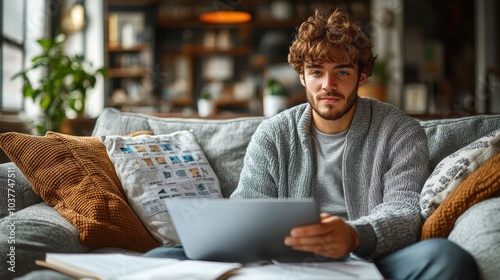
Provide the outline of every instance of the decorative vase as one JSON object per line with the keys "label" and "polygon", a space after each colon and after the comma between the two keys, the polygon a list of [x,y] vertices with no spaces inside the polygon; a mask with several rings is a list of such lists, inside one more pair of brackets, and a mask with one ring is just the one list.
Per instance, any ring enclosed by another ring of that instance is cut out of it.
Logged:
{"label": "decorative vase", "polygon": [[288,104],[288,100],[287,96],[273,95],[265,95],[263,101],[263,112],[265,117],[269,117],[273,116],[286,109]]}
{"label": "decorative vase", "polygon": [[207,99],[199,99],[197,102],[198,112],[199,116],[204,117],[206,117],[212,114],[213,114],[213,105],[211,100]]}

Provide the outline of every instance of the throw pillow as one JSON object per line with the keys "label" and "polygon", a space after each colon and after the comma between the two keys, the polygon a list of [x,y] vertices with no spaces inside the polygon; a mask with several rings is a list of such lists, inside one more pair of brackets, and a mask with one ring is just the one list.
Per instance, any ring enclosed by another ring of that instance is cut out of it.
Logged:
{"label": "throw pillow", "polygon": [[128,204],[112,164],[107,155],[105,147],[99,138],[91,137],[80,137],[48,132],[45,137],[11,132],[0,134],[0,146],[26,177],[33,189],[48,205],[53,207],[79,230],[81,244],[88,247],[116,247],[145,252],[159,245],[149,234]]}
{"label": "throw pillow", "polygon": [[466,179],[471,174],[491,158],[500,152],[500,130],[496,130],[466,146],[445,158],[439,163],[424,185],[421,194],[420,203],[422,216],[427,219],[456,187]]}
{"label": "throw pillow", "polygon": [[455,225],[455,221],[468,209],[477,203],[494,196],[500,195],[500,154],[497,154],[476,170],[467,178],[451,193],[431,216],[425,222],[422,228],[421,238],[424,239],[440,237],[447,238]]}
{"label": "throw pillow", "polygon": [[219,181],[207,159],[202,149],[198,144],[193,133],[189,131],[179,131],[170,134],[160,135],[141,135],[133,137],[117,136],[103,136],[102,138],[109,156],[114,165],[131,207],[157,242],[163,245],[172,245],[181,244],[167,211],[165,200],[172,198],[217,198],[222,197]]}

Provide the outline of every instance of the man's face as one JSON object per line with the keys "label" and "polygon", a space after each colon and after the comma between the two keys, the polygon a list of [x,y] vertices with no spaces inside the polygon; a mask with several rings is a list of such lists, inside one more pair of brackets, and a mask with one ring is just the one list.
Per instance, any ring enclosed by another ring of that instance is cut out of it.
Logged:
{"label": "man's face", "polygon": [[328,63],[318,64],[305,64],[304,70],[304,74],[300,76],[302,84],[305,86],[308,100],[313,110],[313,114],[316,114],[325,120],[338,120],[348,113],[354,106],[356,102],[358,86],[362,85],[366,79],[366,73],[358,74],[358,65]]}

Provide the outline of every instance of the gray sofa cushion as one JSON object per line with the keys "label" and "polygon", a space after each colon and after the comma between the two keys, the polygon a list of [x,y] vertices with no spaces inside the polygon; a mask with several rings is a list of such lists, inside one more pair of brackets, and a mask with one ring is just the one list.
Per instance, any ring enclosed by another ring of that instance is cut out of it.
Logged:
{"label": "gray sofa cushion", "polygon": [[479,116],[474,116],[450,119],[435,120],[421,121],[420,123],[426,132],[428,139],[430,154],[430,160],[429,165],[431,172],[441,160],[447,156],[485,135],[495,130],[500,129],[500,115],[481,115]]}
{"label": "gray sofa cushion", "polygon": [[0,219],[8,215],[11,209],[9,205],[9,199],[13,199],[11,206],[14,206],[14,212],[44,201],[40,197],[33,192],[33,190],[23,174],[12,162],[0,164]]}
{"label": "gray sofa cushion", "polygon": [[[35,264],[35,259],[45,259],[45,252],[84,253],[90,250],[79,243],[79,234],[76,228],[59,214],[54,208],[48,206],[43,202],[21,210],[21,211],[0,220],[0,263],[2,263],[2,270],[0,270],[0,279],[11,279],[25,274],[36,269],[42,269]],[[15,272],[8,270],[14,265]]]}
{"label": "gray sofa cushion", "polygon": [[500,263],[498,258],[500,250],[500,197],[494,197],[476,204],[463,213],[456,222],[454,228],[448,238],[459,245],[470,253],[474,257],[479,268],[481,279],[485,280],[492,279],[498,279],[500,274]]}
{"label": "gray sofa cushion", "polygon": [[219,119],[215,120],[203,119],[173,118],[160,118],[134,113],[124,113],[112,108],[106,108],[99,117],[93,132],[93,136],[118,135],[126,135],[134,132],[148,130],[157,135],[162,134],[166,134],[182,130],[191,130],[196,137],[198,142],[206,154],[207,158],[219,179],[223,196],[228,197],[233,192],[237,185],[243,164],[243,159],[250,139],[257,127],[265,118],[263,117],[250,117],[231,119]]}

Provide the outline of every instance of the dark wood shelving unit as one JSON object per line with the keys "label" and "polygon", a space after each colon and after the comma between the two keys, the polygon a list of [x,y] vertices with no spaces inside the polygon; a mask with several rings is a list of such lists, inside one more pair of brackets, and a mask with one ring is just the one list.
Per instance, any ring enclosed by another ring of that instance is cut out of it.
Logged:
{"label": "dark wood shelving unit", "polygon": [[148,69],[144,68],[108,68],[107,71],[107,77],[110,78],[139,78],[148,76],[150,74]]}
{"label": "dark wood shelving unit", "polygon": [[189,46],[181,47],[180,54],[185,55],[207,56],[216,55],[242,56],[251,54],[251,50],[250,46],[246,45],[232,47],[228,49],[208,48],[203,46],[198,45]]}
{"label": "dark wood shelving unit", "polygon": [[[207,69],[208,65],[227,62],[230,68],[228,78],[218,81],[224,84],[222,92],[214,101],[215,107],[240,110],[248,114],[252,104],[262,103],[262,85],[258,85],[253,89],[252,100],[246,100],[233,96],[237,84],[250,77],[265,77],[266,67],[287,63],[286,48],[271,54],[265,54],[266,46],[262,47],[261,43],[267,32],[282,32],[284,38],[290,42],[299,25],[310,15],[312,10],[319,5],[343,5],[345,1],[337,0],[332,1],[326,0],[306,1],[292,0],[292,15],[286,19],[274,18],[270,11],[273,0],[235,1],[234,10],[246,11],[252,14],[252,19],[248,22],[240,24],[217,24],[200,22],[199,18],[200,12],[213,10],[215,2],[202,0],[186,0],[182,1],[166,0],[151,0],[147,1],[129,0],[108,0],[109,11],[143,11],[147,17],[148,39],[135,46],[127,48],[117,45],[109,45],[105,48],[107,57],[112,58],[123,54],[151,52],[149,59],[141,64],[128,67],[121,65],[112,65],[113,61],[109,61],[108,78],[115,79],[151,80],[149,87],[151,100],[155,100],[156,107],[164,107],[174,112],[186,109],[196,109],[196,101],[205,85],[213,81],[211,77],[206,77],[207,73],[222,71],[216,67]],[[229,34],[229,44],[221,46],[219,35],[224,32]],[[113,87],[120,86],[116,83],[111,83],[109,93],[107,98],[111,99]],[[212,44],[207,44],[210,36],[216,36],[211,40]],[[369,6],[369,0],[358,0],[365,3]],[[259,113],[251,110],[251,114]],[[159,113],[164,109],[159,108]]]}
{"label": "dark wood shelving unit", "polygon": [[149,49],[150,45],[147,43],[139,43],[132,46],[126,47],[122,45],[108,45],[106,49],[107,52],[140,52]]}

